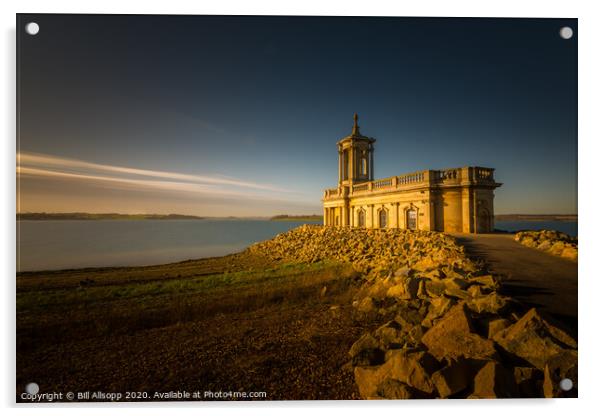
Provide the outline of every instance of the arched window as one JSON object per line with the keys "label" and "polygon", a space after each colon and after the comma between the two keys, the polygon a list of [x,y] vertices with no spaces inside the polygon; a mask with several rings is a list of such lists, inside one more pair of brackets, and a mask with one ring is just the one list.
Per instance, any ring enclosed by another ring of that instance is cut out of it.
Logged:
{"label": "arched window", "polygon": [[379,212],[379,228],[386,228],[387,226],[387,218],[388,220],[387,210],[383,208]]}
{"label": "arched window", "polygon": [[365,211],[362,209],[361,208],[358,212],[357,223],[359,228],[364,228],[365,226]]}
{"label": "arched window", "polygon": [[406,221],[407,229],[416,229],[417,227],[417,211],[413,208],[406,211]]}

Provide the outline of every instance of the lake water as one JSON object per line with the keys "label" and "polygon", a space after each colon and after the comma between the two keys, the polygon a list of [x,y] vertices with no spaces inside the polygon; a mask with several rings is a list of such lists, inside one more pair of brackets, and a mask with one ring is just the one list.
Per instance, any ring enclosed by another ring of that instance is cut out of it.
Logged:
{"label": "lake water", "polygon": [[208,257],[221,256],[241,251],[253,243],[265,240],[308,222],[255,220],[81,220],[57,221],[17,221],[18,242],[17,247],[17,271],[24,271],[111,266],[136,266],[158,264]]}
{"label": "lake water", "polygon": [[[265,220],[139,220],[135,221],[121,220],[80,221],[71,220],[67,221],[18,221],[17,271],[47,270],[71,268],[112,266],[134,266],[158,264],[230,254],[241,251],[252,243],[269,239],[278,234],[301,225],[306,222],[269,221]],[[529,229],[556,229],[577,236],[577,222],[498,221],[495,228],[510,231]]]}
{"label": "lake water", "polygon": [[578,234],[578,225],[577,221],[495,221],[495,228],[500,230],[509,231],[534,230],[555,230],[563,232],[571,236],[576,237]]}

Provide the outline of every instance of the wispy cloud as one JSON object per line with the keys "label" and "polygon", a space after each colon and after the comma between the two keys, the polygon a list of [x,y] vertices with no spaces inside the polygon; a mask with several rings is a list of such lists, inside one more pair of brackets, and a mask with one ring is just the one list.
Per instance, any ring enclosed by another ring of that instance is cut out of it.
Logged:
{"label": "wispy cloud", "polygon": [[124,174],[177,180],[196,183],[220,185],[227,185],[245,188],[259,189],[278,192],[290,192],[284,189],[278,188],[268,184],[263,184],[218,176],[196,175],[165,171],[141,169],[135,168],[94,163],[75,159],[71,159],[47,155],[21,152],[17,156],[18,167],[27,166],[66,169],[81,169],[89,171],[98,171]]}
{"label": "wispy cloud", "polygon": [[220,176],[199,175],[157,170],[152,170],[104,164],[93,163],[87,161],[33,153],[19,152],[17,156],[17,177],[27,177],[50,178],[58,180],[75,180],[86,183],[100,182],[116,188],[128,187],[130,189],[167,191],[201,195],[209,197],[228,197],[242,199],[263,199],[279,201],[303,201],[295,193],[271,185]]}

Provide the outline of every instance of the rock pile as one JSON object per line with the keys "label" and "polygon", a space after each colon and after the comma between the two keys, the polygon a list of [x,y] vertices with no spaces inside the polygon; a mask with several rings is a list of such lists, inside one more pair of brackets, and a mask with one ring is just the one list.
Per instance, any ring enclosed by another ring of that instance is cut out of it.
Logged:
{"label": "rock pile", "polygon": [[481,265],[470,260],[451,236],[440,233],[422,231],[327,228],[316,226],[304,226],[280,235],[271,240],[253,245],[248,250],[279,260],[313,262],[327,259],[348,262],[363,274],[365,281],[357,293],[353,305],[359,312],[382,318],[383,325],[359,338],[349,350],[351,364],[362,399],[539,397],[557,397],[567,395],[559,387],[561,379],[570,378],[576,387],[577,377],[577,343],[569,335],[546,320],[534,308],[525,313],[520,304],[500,294],[498,277],[487,273]]}
{"label": "rock pile", "polygon": [[551,254],[572,260],[577,261],[578,255],[578,248],[577,239],[573,238],[566,234],[561,232],[548,230],[543,230],[541,231],[524,231],[518,232],[515,236],[515,240],[523,245],[541,250]]}
{"label": "rock pile", "polygon": [[354,368],[355,378],[362,398],[369,399],[448,398],[506,398],[529,397],[563,397],[566,393],[560,390],[560,381],[566,378],[577,381],[577,344],[571,337],[542,318],[534,308],[519,318],[515,314],[507,317],[490,313],[477,313],[469,308],[467,301],[446,299],[443,309],[440,301],[432,303],[425,313],[437,315],[450,304],[454,305],[432,323],[427,319],[417,322],[425,314],[420,303],[404,306],[412,311],[409,315],[402,310],[397,316],[372,333],[365,334],[353,345],[349,352]]}
{"label": "rock pile", "polygon": [[457,245],[452,237],[441,233],[423,231],[392,229],[381,230],[377,229],[351,229],[319,226],[315,225],[304,225],[265,241],[252,245],[247,249],[252,253],[260,254],[276,260],[307,262],[316,262],[326,260],[333,260],[351,263],[356,270],[371,276],[384,276],[404,266],[419,269],[432,268],[445,265],[449,268],[473,268],[472,262],[467,261],[463,247]]}

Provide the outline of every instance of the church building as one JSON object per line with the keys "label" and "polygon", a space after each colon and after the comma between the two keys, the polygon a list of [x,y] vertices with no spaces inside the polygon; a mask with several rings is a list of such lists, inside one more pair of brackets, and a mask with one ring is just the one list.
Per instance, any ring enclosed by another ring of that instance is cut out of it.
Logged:
{"label": "church building", "polygon": [[494,180],[492,168],[470,166],[440,170],[424,170],[378,180],[374,180],[374,138],[363,136],[360,132],[356,113],[352,133],[338,142],[338,187],[324,190],[323,198],[324,212],[324,225],[331,226],[370,228],[397,228],[466,233],[485,233],[494,231],[494,189],[502,185]]}

